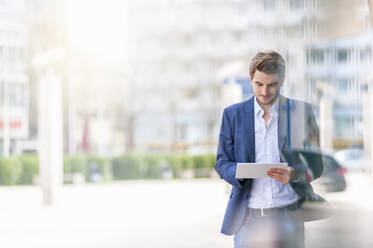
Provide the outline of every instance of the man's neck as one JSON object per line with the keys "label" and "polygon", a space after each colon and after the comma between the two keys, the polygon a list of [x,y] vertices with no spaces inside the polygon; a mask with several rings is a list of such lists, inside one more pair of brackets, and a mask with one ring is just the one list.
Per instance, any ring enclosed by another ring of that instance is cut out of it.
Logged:
{"label": "man's neck", "polygon": [[264,105],[262,105],[262,104],[258,102],[259,106],[263,109],[265,113],[269,113],[269,110],[274,106],[277,101],[278,97],[270,104]]}
{"label": "man's neck", "polygon": [[261,108],[263,109],[265,113],[269,113],[269,111],[274,104],[273,102],[271,105],[263,105],[259,103],[258,103]]}

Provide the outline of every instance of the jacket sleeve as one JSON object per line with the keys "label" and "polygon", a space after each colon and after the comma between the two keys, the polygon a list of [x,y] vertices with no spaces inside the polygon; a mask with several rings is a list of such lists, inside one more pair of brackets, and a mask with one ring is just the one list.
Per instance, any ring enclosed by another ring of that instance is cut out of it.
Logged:
{"label": "jacket sleeve", "polygon": [[236,179],[236,173],[237,163],[235,158],[234,149],[234,131],[232,127],[232,124],[229,117],[227,109],[225,109],[223,113],[219,137],[219,142],[217,152],[217,156],[215,168],[216,171],[219,175],[221,179],[223,179],[230,184],[239,188],[245,188],[248,184],[248,179]]}

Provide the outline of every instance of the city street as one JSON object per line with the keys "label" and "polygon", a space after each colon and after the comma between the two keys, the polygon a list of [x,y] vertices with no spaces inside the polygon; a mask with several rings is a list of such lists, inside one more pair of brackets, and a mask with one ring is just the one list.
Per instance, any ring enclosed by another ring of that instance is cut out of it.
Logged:
{"label": "city street", "polygon": [[[149,247],[232,247],[233,243],[232,238],[219,233],[220,227],[227,201],[226,187],[222,180],[215,179],[196,179],[192,180],[170,180],[130,181],[101,184],[93,184],[64,186],[61,192],[59,204],[52,207],[41,207],[41,192],[37,186],[18,187],[0,187],[0,209],[0,247],[13,248],[87,247],[103,247],[107,248],[126,247],[144,248]],[[323,195],[333,203],[338,210],[332,218],[306,224],[306,247],[373,247],[373,213],[372,184],[367,177],[360,175],[349,175],[349,188],[346,192]]]}

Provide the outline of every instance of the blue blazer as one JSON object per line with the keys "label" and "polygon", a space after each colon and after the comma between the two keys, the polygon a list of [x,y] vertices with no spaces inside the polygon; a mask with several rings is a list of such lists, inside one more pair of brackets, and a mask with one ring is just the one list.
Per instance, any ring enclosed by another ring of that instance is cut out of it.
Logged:
{"label": "blue blazer", "polygon": [[[247,179],[239,180],[235,177],[237,164],[239,162],[255,162],[255,139],[254,116],[254,96],[251,99],[228,107],[223,112],[217,152],[217,161],[215,167],[216,172],[219,174],[220,178],[232,185],[232,189],[226,210],[221,231],[224,234],[231,235],[236,233],[241,225],[246,214],[251,189],[252,179]],[[298,178],[297,182],[290,182],[291,186],[300,197],[301,201],[305,200],[307,192],[313,193],[312,187],[309,183],[309,175],[313,176],[313,180],[321,175],[315,175],[310,171],[306,179],[306,171],[310,170],[304,162],[289,156],[294,156],[290,149],[313,146],[318,146],[318,128],[310,104],[301,101],[293,100],[289,100],[289,112],[287,105],[286,98],[280,95],[279,104],[278,133],[278,144],[282,162],[292,162],[291,166],[295,168]],[[289,142],[286,142],[287,137],[291,137],[291,148],[289,146]],[[290,130],[287,122],[290,119]],[[289,119],[286,113],[291,113]],[[288,130],[291,132],[291,136],[287,134]]]}

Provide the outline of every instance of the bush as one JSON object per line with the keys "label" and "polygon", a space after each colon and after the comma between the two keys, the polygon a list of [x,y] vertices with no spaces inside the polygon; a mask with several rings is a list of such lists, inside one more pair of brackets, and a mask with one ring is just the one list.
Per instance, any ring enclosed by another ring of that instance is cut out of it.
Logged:
{"label": "bush", "polygon": [[31,155],[21,155],[18,157],[22,167],[22,173],[20,177],[18,179],[17,184],[26,185],[32,184],[33,183],[33,179],[39,172],[39,163],[37,155],[33,155],[29,154]]}
{"label": "bush", "polygon": [[143,177],[144,171],[139,156],[138,156],[131,154],[127,154],[119,157],[114,158],[112,161],[112,166],[113,178],[114,180],[131,179],[139,179]]}
{"label": "bush", "polygon": [[160,165],[162,160],[161,156],[153,155],[140,155],[141,161],[143,165],[144,171],[143,170],[144,174],[142,176],[145,178],[162,178],[162,175],[163,169]]}
{"label": "bush", "polygon": [[175,155],[171,154],[169,155],[164,155],[164,158],[165,160],[168,164],[169,165],[174,177],[176,178],[180,178],[181,173],[183,169],[183,161],[181,156],[179,155]]}
{"label": "bush", "polygon": [[82,175],[86,175],[87,168],[86,167],[86,160],[83,156],[75,155],[76,156],[65,155],[64,158],[64,169],[63,167],[64,174],[71,173],[81,173]]}
{"label": "bush", "polygon": [[207,166],[208,168],[212,168],[214,169],[216,162],[216,155],[214,154],[207,154],[205,155],[206,157]]}
{"label": "bush", "polygon": [[85,178],[86,176],[86,181],[92,181],[92,177],[91,177],[93,173],[99,173],[104,181],[108,181],[112,179],[112,173],[109,159],[96,156],[88,156],[86,160],[86,171]]}
{"label": "bush", "polygon": [[17,183],[22,175],[22,165],[20,161],[17,157],[10,157],[12,158],[5,159],[1,158],[0,161],[0,185],[13,185]]}
{"label": "bush", "polygon": [[[180,178],[184,171],[188,171],[199,177],[209,176],[209,172],[215,165],[215,154],[194,155],[194,156],[183,154],[126,154],[112,159],[104,158],[98,156],[68,155],[64,155],[63,168],[64,174],[80,173],[85,176],[86,181],[95,181],[92,175],[96,173],[101,176],[104,181],[114,180],[156,178],[169,178],[173,177]],[[22,155],[6,159],[0,159],[0,185],[10,185],[19,184],[23,185],[32,184],[34,176],[39,173],[39,163],[37,155]]]}
{"label": "bush", "polygon": [[215,162],[216,162],[215,157],[215,155],[211,154],[205,154],[203,155],[195,155],[192,157],[193,159],[194,168],[197,169],[210,168],[214,168]]}
{"label": "bush", "polygon": [[207,162],[206,157],[203,155],[195,155],[192,157],[194,168],[195,169],[197,169],[206,168]]}
{"label": "bush", "polygon": [[182,164],[182,169],[185,170],[193,169],[194,167],[193,161],[194,162],[192,157],[188,155],[183,155],[181,156]]}
{"label": "bush", "polygon": [[211,175],[211,171],[213,168],[215,164],[215,160],[213,155],[207,154],[203,154],[205,155],[195,155],[192,157],[193,161],[194,168],[196,177],[208,177]]}

